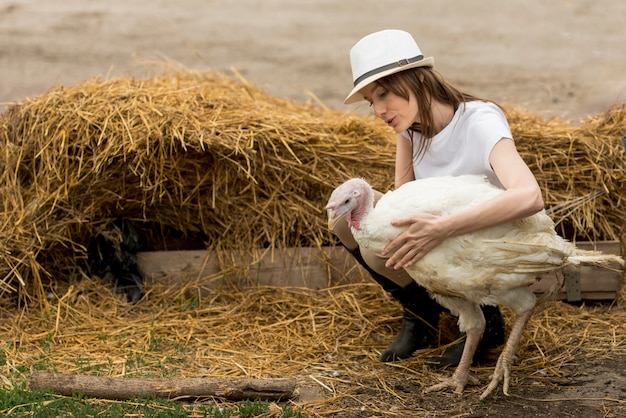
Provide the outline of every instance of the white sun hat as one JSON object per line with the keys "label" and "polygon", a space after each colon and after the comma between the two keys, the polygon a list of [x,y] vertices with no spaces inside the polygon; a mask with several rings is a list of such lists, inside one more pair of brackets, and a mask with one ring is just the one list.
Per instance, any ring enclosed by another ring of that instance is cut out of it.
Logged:
{"label": "white sun hat", "polygon": [[406,31],[391,29],[370,34],[358,41],[350,50],[350,57],[353,79],[353,88],[344,101],[345,105],[363,100],[363,96],[358,92],[364,87],[376,80],[400,71],[418,67],[434,67],[434,57],[425,58],[413,37]]}

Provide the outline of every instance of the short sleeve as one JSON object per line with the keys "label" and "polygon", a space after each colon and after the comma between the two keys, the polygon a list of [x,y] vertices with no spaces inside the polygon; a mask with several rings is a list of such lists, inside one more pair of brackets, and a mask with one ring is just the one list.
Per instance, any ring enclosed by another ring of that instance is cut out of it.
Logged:
{"label": "short sleeve", "polygon": [[471,143],[473,149],[479,153],[481,162],[485,168],[490,167],[489,156],[495,144],[503,138],[508,138],[513,139],[509,125],[504,114],[501,109],[494,104],[490,103],[485,103],[481,106],[480,111],[476,112],[468,119],[467,128],[468,141]]}

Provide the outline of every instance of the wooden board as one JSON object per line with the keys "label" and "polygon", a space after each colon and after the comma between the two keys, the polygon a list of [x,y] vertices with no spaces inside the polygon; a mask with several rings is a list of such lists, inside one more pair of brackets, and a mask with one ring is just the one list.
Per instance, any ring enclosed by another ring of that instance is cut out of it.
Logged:
{"label": "wooden board", "polygon": [[316,248],[291,248],[281,251],[268,252],[256,257],[250,256],[243,259],[237,254],[224,252],[220,254],[204,250],[140,252],[137,256],[139,266],[149,280],[164,282],[176,285],[186,281],[193,281],[204,287],[209,288],[220,282],[226,277],[230,280],[240,284],[301,287],[319,289],[339,284],[352,282],[357,278],[362,277],[364,272],[342,247],[324,247],[321,251]]}
{"label": "wooden board", "polygon": [[[353,259],[343,247],[325,247],[321,249],[306,247],[304,248],[290,248],[280,251],[266,252],[255,257],[251,256],[244,257],[226,252],[217,253],[206,250],[141,252],[137,254],[138,263],[148,281],[156,281],[173,286],[181,286],[188,282],[192,282],[202,289],[208,291],[226,279],[242,285],[261,285],[302,287],[318,289],[345,283],[352,283],[369,275]],[[621,273],[609,270],[584,266],[569,270],[579,277],[580,294],[582,300],[613,300],[620,289],[622,281]],[[582,249],[593,249],[619,255],[621,250],[619,241],[605,241],[596,243],[579,242],[575,245]],[[533,291],[540,294],[555,281],[554,273],[543,275],[538,283],[532,286]],[[555,296],[560,299],[568,299],[567,289],[564,285]]]}
{"label": "wooden board", "polygon": [[[576,268],[570,268],[565,271],[565,281],[555,296],[557,299],[575,302],[583,300],[614,300],[622,285],[622,273],[606,269],[584,266],[580,266]],[[612,254],[621,255],[620,243],[617,241],[601,241],[596,243],[586,242],[577,242],[576,246],[581,249],[601,251],[608,254]],[[548,273],[540,276],[540,281],[530,288],[537,294],[543,293],[548,288],[553,285],[555,278],[555,273]],[[568,283],[573,287],[579,289],[568,289]],[[578,280],[578,287],[574,282]]]}

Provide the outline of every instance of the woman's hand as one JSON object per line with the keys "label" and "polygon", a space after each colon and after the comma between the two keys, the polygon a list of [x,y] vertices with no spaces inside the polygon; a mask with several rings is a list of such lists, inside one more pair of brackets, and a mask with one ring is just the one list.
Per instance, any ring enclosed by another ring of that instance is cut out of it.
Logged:
{"label": "woman's hand", "polygon": [[406,268],[412,266],[443,241],[446,237],[444,230],[441,226],[442,217],[427,213],[419,213],[406,218],[403,218],[392,221],[392,225],[399,227],[409,226],[406,230],[400,234],[383,249],[382,255],[386,257],[390,255],[386,263],[386,267],[395,269]]}

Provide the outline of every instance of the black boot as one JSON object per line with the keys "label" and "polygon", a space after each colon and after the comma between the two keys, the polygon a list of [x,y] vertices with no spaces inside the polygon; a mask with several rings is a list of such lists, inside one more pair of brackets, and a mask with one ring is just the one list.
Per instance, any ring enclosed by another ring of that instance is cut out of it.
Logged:
{"label": "black boot", "polygon": [[403,306],[402,327],[394,340],[381,355],[381,362],[388,362],[408,358],[418,349],[427,347],[432,340],[437,336],[439,317],[443,309],[438,303],[431,298],[426,289],[413,282],[406,286],[402,287],[371,269],[364,261],[358,247],[353,250],[348,250],[353,256],[387,292]]}
{"label": "black boot", "polygon": [[[492,306],[481,306],[486,322],[486,326],[481,340],[474,355],[473,362],[478,361],[483,354],[490,349],[495,348],[503,344],[505,339],[504,320],[498,307]],[[457,337],[458,342],[444,350],[441,356],[428,359],[425,364],[430,367],[436,369],[440,369],[448,367],[454,367],[458,365],[464,349],[465,341],[465,333],[460,333]]]}
{"label": "black boot", "polygon": [[436,301],[431,298],[426,289],[413,282],[403,288],[398,286],[394,289],[388,291],[403,307],[403,313],[400,331],[394,340],[381,355],[381,362],[390,362],[408,358],[418,349],[427,347],[437,339],[439,318],[443,309]]}

